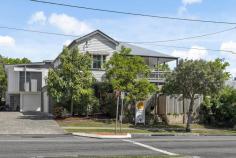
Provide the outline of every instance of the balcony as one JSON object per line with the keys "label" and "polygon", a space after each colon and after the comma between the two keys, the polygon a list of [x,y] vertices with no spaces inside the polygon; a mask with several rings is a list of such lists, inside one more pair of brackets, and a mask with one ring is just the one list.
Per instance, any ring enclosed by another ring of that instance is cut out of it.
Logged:
{"label": "balcony", "polygon": [[164,83],[167,75],[168,73],[169,75],[170,71],[152,71],[149,76],[148,79],[150,82],[157,83]]}

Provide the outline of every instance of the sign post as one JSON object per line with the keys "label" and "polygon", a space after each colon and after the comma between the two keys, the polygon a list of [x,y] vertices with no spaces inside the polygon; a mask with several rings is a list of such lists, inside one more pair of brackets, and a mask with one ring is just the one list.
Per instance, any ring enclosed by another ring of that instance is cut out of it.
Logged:
{"label": "sign post", "polygon": [[119,101],[120,91],[117,90],[116,92],[117,102],[116,115],[116,119],[115,130],[115,134],[117,134],[118,118],[118,114],[119,106]]}
{"label": "sign post", "polygon": [[123,106],[124,102],[125,92],[121,92],[121,96],[120,94],[121,98],[121,109],[120,122],[120,133],[122,129],[123,115]]}

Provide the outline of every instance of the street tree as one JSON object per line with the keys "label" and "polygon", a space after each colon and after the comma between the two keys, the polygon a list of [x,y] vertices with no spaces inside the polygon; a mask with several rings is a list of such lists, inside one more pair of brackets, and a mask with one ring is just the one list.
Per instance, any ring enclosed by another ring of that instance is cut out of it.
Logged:
{"label": "street tree", "polygon": [[131,53],[131,49],[123,47],[122,47],[120,51],[119,52],[115,52],[109,61],[105,64],[106,74],[107,79],[109,80],[115,90],[123,91],[128,93],[126,99],[131,102],[143,100],[145,99],[152,93],[156,90],[156,86],[148,81],[147,78],[150,72],[150,68],[145,64],[143,58],[136,56],[132,56]]}
{"label": "street tree", "polygon": [[93,78],[91,71],[91,58],[89,54],[87,53],[81,53],[76,49],[69,50],[68,48],[64,48],[63,51],[60,56],[60,63],[58,67],[54,69],[50,69],[49,72],[47,80],[48,88],[48,92],[51,97],[58,103],[70,103],[70,110],[72,115],[74,115],[74,103],[78,103],[82,97],[83,98],[92,95],[93,93],[91,86]]}
{"label": "street tree", "polygon": [[176,69],[166,78],[166,82],[164,88],[163,86],[163,90],[165,93],[172,94],[183,94],[183,98],[190,99],[189,112],[188,110],[187,116],[187,120],[186,131],[189,132],[191,131],[190,125],[193,111],[194,101],[196,98],[197,94],[204,95],[213,95],[218,93],[224,85],[225,80],[227,80],[230,74],[225,71],[225,70],[228,65],[229,67],[229,64],[220,59],[216,59],[215,61],[210,61],[208,62],[204,60],[185,60],[181,62],[180,63]]}

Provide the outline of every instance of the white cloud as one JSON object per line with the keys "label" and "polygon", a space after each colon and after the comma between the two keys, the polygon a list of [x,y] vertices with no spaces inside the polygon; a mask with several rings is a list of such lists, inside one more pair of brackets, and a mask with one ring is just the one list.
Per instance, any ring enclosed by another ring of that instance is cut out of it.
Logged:
{"label": "white cloud", "polygon": [[182,2],[186,7],[186,5],[190,5],[198,3],[201,3],[203,1],[201,0],[182,0]]}
{"label": "white cloud", "polygon": [[79,20],[74,17],[69,16],[65,14],[59,14],[53,13],[49,18],[49,23],[54,26],[56,27],[65,33],[70,34],[80,35],[83,34],[90,32],[92,30],[90,26],[84,22]]}
{"label": "white cloud", "polygon": [[182,0],[182,7],[181,5],[178,9],[178,15],[180,15],[180,16],[184,14],[185,13],[187,13],[188,9],[187,11],[187,6],[190,5],[202,3],[202,0]]}
{"label": "white cloud", "polygon": [[9,47],[11,47],[15,46],[15,39],[9,36],[0,36],[0,46]]}
{"label": "white cloud", "polygon": [[230,41],[226,42],[224,42],[221,44],[221,48],[219,49],[223,50],[232,51],[236,53],[236,42]]}
{"label": "white cloud", "polygon": [[30,24],[38,24],[45,25],[46,21],[47,21],[47,17],[45,15],[43,11],[39,11],[33,14],[28,22]]}
{"label": "white cloud", "polygon": [[174,50],[172,53],[173,56],[179,57],[185,59],[191,59],[195,60],[200,59],[205,59],[207,57],[208,53],[208,51],[207,50],[203,50],[206,48],[199,46],[192,46],[191,49],[190,49],[187,51],[182,51]]}

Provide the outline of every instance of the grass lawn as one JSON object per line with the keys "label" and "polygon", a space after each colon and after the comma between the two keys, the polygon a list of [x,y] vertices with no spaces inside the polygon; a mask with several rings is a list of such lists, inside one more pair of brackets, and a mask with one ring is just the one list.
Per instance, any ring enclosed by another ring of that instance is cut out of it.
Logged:
{"label": "grass lawn", "polygon": [[[113,133],[115,132],[114,127],[115,129],[115,120],[113,119],[91,119],[75,117],[70,117],[72,118],[67,118],[63,120],[57,120],[58,124],[69,132],[73,132],[92,133]],[[181,133],[185,132],[185,124],[166,125],[161,123],[153,126],[145,126],[143,125],[135,126],[131,124],[126,123],[122,125],[123,130],[121,131],[124,133],[158,133],[162,134],[171,133]],[[228,129],[218,129],[198,124],[192,124],[192,133],[209,134],[222,134],[226,135],[235,134],[236,136],[236,130]],[[119,123],[118,125],[118,132],[119,130]]]}

